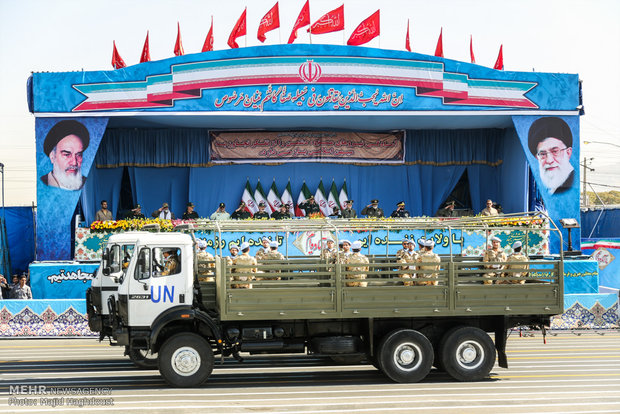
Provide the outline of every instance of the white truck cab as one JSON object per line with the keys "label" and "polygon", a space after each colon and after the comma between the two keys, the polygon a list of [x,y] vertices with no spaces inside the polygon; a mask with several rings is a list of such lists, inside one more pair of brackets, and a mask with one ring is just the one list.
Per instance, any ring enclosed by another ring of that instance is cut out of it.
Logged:
{"label": "white truck cab", "polygon": [[150,328],[156,318],[170,309],[180,307],[191,307],[193,298],[194,271],[193,267],[194,257],[194,243],[190,235],[179,233],[160,234],[145,233],[137,236],[133,257],[127,269],[127,276],[123,278],[118,289],[118,295],[119,313],[124,325],[138,328],[142,327]]}
{"label": "white truck cab", "polygon": [[133,232],[131,233],[123,233],[111,235],[108,240],[107,244],[102,255],[102,261],[91,284],[88,294],[87,306],[89,318],[89,326],[92,331],[100,332],[100,339],[110,334],[111,324],[109,317],[108,301],[110,297],[117,298],[117,293],[118,287],[125,275],[132,256],[137,238],[142,234],[146,234],[146,232]]}

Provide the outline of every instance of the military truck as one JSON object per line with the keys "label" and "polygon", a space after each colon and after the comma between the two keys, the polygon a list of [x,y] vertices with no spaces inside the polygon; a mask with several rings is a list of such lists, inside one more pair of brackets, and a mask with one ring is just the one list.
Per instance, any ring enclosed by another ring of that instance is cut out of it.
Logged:
{"label": "military truck", "polygon": [[[434,365],[458,381],[476,381],[488,376],[497,358],[500,367],[507,368],[506,342],[509,329],[522,325],[545,328],[553,315],[563,313],[563,254],[531,257],[528,261],[517,263],[537,272],[508,270],[501,262],[481,262],[480,257],[455,254],[452,246],[457,232],[484,232],[487,238],[499,232],[518,231],[526,245],[530,232],[562,235],[553,222],[545,216],[546,229],[530,228],[526,223],[541,219],[540,215],[521,216],[519,227],[491,227],[493,219],[477,218],[449,220],[305,220],[208,222],[187,233],[126,233],[135,243],[123,277],[118,277],[117,295],[108,295],[106,323],[102,317],[103,297],[92,290],[86,295],[89,319],[102,322],[90,324],[92,330],[101,327],[102,336],[109,336],[113,345],[124,346],[131,352],[157,355],[157,366],[163,378],[172,386],[191,387],[201,385],[211,374],[216,356],[243,359],[242,354],[304,353],[327,356],[335,361],[367,361],[396,382],[416,382],[425,378]],[[350,264],[338,254],[335,261],[325,261],[315,256],[286,254],[286,259],[243,265],[226,260],[223,247],[226,233],[269,235],[282,242],[302,234],[320,234],[319,241],[331,238],[336,241],[344,234],[373,239],[372,235],[387,229],[385,254],[368,254],[368,264]],[[431,237],[441,232],[446,234],[441,262],[431,269],[399,263],[390,251],[390,233],[412,234],[413,229]],[[200,278],[196,253],[196,232],[201,226],[208,231],[219,254],[215,258],[212,278]],[[112,244],[103,255],[101,270],[103,276],[118,274],[117,255]],[[174,256],[177,263],[173,272],[164,271],[164,256]],[[240,289],[239,275],[250,276]],[[363,286],[349,282],[364,276]],[[420,283],[430,279],[437,283]]]}

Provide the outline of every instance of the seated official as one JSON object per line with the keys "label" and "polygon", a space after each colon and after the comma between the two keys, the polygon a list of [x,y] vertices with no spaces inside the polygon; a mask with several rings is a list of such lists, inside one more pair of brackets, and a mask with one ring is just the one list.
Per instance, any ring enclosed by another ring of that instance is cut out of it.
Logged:
{"label": "seated official", "polygon": [[195,220],[199,218],[199,214],[194,210],[194,205],[192,202],[188,202],[186,207],[186,211],[183,213],[182,218],[184,220]]}
{"label": "seated official", "polygon": [[238,207],[230,216],[231,219],[238,220],[243,220],[251,218],[251,216],[250,212],[246,209],[246,205],[245,202],[241,201]]}
{"label": "seated official", "polygon": [[276,211],[272,213],[271,218],[278,220],[289,219],[291,218],[291,214],[289,211],[289,207],[285,204],[281,204],[278,211]]}
{"label": "seated official", "polygon": [[253,218],[258,220],[263,219],[269,219],[270,217],[269,213],[266,210],[266,204],[263,201],[259,202],[258,207],[259,211],[254,214]]}

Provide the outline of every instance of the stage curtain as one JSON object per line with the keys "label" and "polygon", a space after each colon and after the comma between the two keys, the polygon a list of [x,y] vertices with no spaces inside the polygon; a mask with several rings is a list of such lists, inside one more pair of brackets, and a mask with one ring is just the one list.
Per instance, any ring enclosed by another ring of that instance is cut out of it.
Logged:
{"label": "stage curtain", "polygon": [[[142,206],[142,213],[148,218],[154,210],[158,209],[165,202],[169,203],[171,212],[179,219],[185,210],[188,199],[189,177],[191,168],[140,168],[130,167],[128,170],[133,192],[133,199]],[[203,191],[209,192],[209,187],[205,184]]]}
{"label": "stage curtain", "polygon": [[142,167],[194,167],[207,165],[209,160],[209,135],[207,129],[177,128],[168,129],[108,129],[105,133],[95,159],[96,164],[98,168],[112,168],[125,166]]}
{"label": "stage curtain", "polygon": [[108,208],[112,213],[113,217],[116,217],[119,205],[120,197],[120,191],[123,168],[107,168],[102,169],[96,168],[91,168],[89,175],[83,189],[80,199],[84,216],[84,221],[88,224],[93,223],[96,212],[101,208],[100,204],[102,200],[107,200],[108,204]]}
{"label": "stage curtain", "polygon": [[414,165],[386,165],[382,167],[345,164],[291,163],[272,166],[258,165],[221,165],[208,168],[198,168],[190,169],[189,178],[189,200],[196,204],[196,211],[203,217],[209,216],[217,207],[220,202],[226,203],[228,212],[232,212],[237,207],[248,177],[253,191],[259,178],[264,191],[268,192],[274,179],[281,194],[290,178],[294,201],[298,196],[304,180],[314,194],[321,179],[326,189],[330,188],[333,178],[339,190],[346,178],[349,197],[354,200],[354,207],[358,212],[374,198],[378,198],[387,216],[396,208],[395,203],[405,200],[407,209],[414,215],[423,215],[432,216],[457,183],[465,168],[464,166],[452,166],[438,167]]}
{"label": "stage curtain", "polygon": [[[469,165],[467,167],[468,177],[470,185],[470,193],[472,205],[472,208],[476,214],[486,207],[486,200],[490,199],[496,202],[499,200],[500,193],[498,168],[486,165]],[[511,211],[503,211],[506,213]]]}
{"label": "stage curtain", "polygon": [[439,166],[452,165],[467,165],[474,164],[495,166],[502,163],[502,152],[505,132],[501,129],[473,129],[471,130],[407,130],[405,162],[409,163]]}

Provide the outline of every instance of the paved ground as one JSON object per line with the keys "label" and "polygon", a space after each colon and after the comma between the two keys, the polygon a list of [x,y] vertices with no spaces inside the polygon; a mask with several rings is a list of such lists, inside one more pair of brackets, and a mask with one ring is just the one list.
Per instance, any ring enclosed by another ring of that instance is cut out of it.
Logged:
{"label": "paved ground", "polygon": [[[433,371],[423,382],[415,384],[394,384],[369,365],[346,366],[324,365],[325,361],[306,356],[284,357],[249,357],[242,365],[231,359],[215,368],[210,380],[201,389],[174,389],[166,386],[157,371],[140,370],[134,367],[119,349],[90,339],[58,339],[2,340],[0,346],[0,412],[65,412],[73,410],[86,411],[77,405],[89,402],[88,411],[157,412],[198,412],[221,413],[256,412],[285,413],[396,412],[521,413],[543,412],[548,413],[620,413],[620,332],[608,331],[603,334],[590,332],[579,335],[564,333],[548,337],[545,346],[539,332],[533,337],[519,337],[513,334],[508,342],[509,370],[494,367],[490,380],[474,383],[457,383],[439,371]],[[72,395],[53,395],[40,393],[42,387],[91,387],[102,394],[80,395],[71,390]]]}

